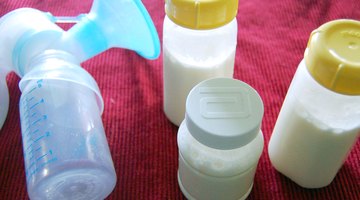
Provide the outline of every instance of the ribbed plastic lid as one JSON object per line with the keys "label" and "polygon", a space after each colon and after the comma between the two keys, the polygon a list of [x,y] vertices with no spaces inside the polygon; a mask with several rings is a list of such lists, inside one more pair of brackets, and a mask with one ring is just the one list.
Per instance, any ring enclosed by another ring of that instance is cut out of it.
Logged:
{"label": "ribbed plastic lid", "polygon": [[258,93],[250,86],[245,83],[238,80],[227,78],[217,78],[204,81],[200,83],[192,89],[187,98],[186,105],[186,124],[190,133],[201,143],[205,145],[213,148],[225,150],[238,148],[247,144],[253,140],[259,132],[264,111],[263,103]]}
{"label": "ribbed plastic lid", "polygon": [[350,95],[360,95],[360,21],[350,20],[336,20],[324,24],[312,32],[309,40],[307,49],[305,52],[305,63],[310,73],[316,81],[325,87],[335,92]]}
{"label": "ribbed plastic lid", "polygon": [[228,23],[233,20],[236,16],[238,8],[238,0],[165,0],[165,11],[168,17],[177,24],[184,27],[192,29],[210,29],[219,27],[224,25]]}

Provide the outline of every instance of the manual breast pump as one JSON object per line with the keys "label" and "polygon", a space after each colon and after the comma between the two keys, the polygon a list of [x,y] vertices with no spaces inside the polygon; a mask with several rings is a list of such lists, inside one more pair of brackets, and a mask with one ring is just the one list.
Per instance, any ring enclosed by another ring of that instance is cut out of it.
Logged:
{"label": "manual breast pump", "polygon": [[[5,77],[8,72],[13,71],[22,78],[18,86],[22,92],[19,103],[27,188],[30,199],[103,199],[110,194],[116,184],[116,175],[101,119],[101,115],[104,109],[104,103],[96,82],[88,72],[80,67],[80,63],[112,47],[118,47],[133,50],[145,58],[154,59],[159,56],[160,50],[158,35],[149,15],[140,0],[109,0],[105,1],[95,0],[89,14],[84,14],[77,17],[55,17],[48,13],[29,8],[23,8],[15,10],[3,16],[0,20],[0,73],[0,129],[3,124],[7,113],[9,100]],[[55,23],[77,21],[77,24],[67,31],[63,30]]]}

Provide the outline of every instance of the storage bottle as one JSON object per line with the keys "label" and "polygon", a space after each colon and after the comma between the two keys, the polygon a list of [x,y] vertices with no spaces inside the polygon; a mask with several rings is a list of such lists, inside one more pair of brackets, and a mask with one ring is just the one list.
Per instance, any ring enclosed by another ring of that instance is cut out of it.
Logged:
{"label": "storage bottle", "polygon": [[213,199],[232,200],[245,199],[251,191],[253,184],[253,180],[259,159],[263,149],[263,136],[260,128],[264,110],[263,104],[260,97],[256,91],[248,85],[240,81],[228,78],[215,78],[201,82],[191,90],[186,102],[186,116],[179,128],[178,135],[179,159],[178,182],[182,192],[188,199],[209,200]]}
{"label": "storage bottle", "polygon": [[346,159],[349,152],[359,136],[360,126],[360,22],[352,20],[335,20],[322,25],[311,34],[305,54],[296,72],[285,99],[279,115],[270,140],[268,150],[271,162],[277,170],[301,186],[307,188],[320,188],[330,184]]}
{"label": "storage bottle", "polygon": [[166,14],[163,27],[163,51],[164,107],[164,111],[168,119],[178,127],[183,120],[185,112],[185,103],[187,95],[194,86],[200,82],[209,78],[218,77],[232,77],[234,69],[235,52],[237,40],[237,24],[236,17],[238,5],[238,0],[215,0],[211,1],[203,0],[166,0],[165,7]]}

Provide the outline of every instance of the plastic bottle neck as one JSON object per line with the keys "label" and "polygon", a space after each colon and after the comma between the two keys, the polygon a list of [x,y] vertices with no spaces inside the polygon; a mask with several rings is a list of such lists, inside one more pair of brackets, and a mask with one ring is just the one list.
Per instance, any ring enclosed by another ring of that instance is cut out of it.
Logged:
{"label": "plastic bottle neck", "polygon": [[96,96],[99,109],[100,113],[102,113],[104,109],[104,103],[100,91],[96,82],[90,74],[80,66],[80,61],[73,55],[67,52],[59,50],[47,50],[37,56],[32,58],[29,62],[25,71],[24,76],[19,83],[19,87],[22,92],[31,81],[40,79],[57,80],[72,82],[81,85],[88,88],[94,92]]}
{"label": "plastic bottle neck", "polygon": [[[46,50],[41,54],[37,56],[36,56],[29,61],[28,67],[25,68],[24,73],[25,75],[32,70],[38,66],[42,64],[48,63],[52,63],[56,62],[58,64],[57,65],[61,63],[70,63],[75,65],[79,65],[80,68],[80,61],[77,59],[71,54],[67,52],[60,50]],[[51,69],[51,67],[53,66],[49,65],[49,69]],[[63,66],[66,67],[66,65]]]}

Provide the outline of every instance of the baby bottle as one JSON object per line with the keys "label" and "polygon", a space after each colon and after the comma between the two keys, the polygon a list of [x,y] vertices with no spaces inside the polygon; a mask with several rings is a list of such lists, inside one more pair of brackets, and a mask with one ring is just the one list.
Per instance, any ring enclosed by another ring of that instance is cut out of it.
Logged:
{"label": "baby bottle", "polygon": [[233,75],[235,52],[237,40],[237,24],[236,17],[238,5],[238,0],[215,0],[211,1],[203,0],[165,0],[165,7],[166,14],[163,27],[163,53],[164,105],[164,111],[168,119],[178,127],[183,120],[185,115],[185,106],[186,98],[191,89],[197,84],[202,81],[214,77],[227,77],[231,78]]}
{"label": "baby bottle", "polygon": [[101,95],[95,81],[78,63],[75,58],[65,52],[57,51],[47,51],[32,60],[30,68],[33,69],[24,76],[19,85],[22,92],[20,100],[20,110],[23,145],[25,160],[25,170],[29,195],[31,199],[104,199],[113,189],[116,182],[116,175],[106,138],[101,118],[103,106]]}
{"label": "baby bottle", "polygon": [[248,85],[240,81],[229,78],[215,78],[201,82],[192,89],[187,98],[185,119],[179,127],[178,136],[179,159],[178,180],[181,190],[188,199],[209,200],[213,199],[216,200],[220,199],[224,200],[245,199],[251,191],[258,161],[261,155],[264,143],[262,133],[260,128],[264,110],[262,100],[256,91]]}
{"label": "baby bottle", "polygon": [[360,22],[352,20],[336,20],[327,23],[312,32],[308,44],[303,60],[299,65],[288,91],[273,131],[268,148],[270,159],[274,167],[280,172],[301,186],[307,188],[320,188],[330,184],[346,159],[349,152],[359,136],[360,126]]}

